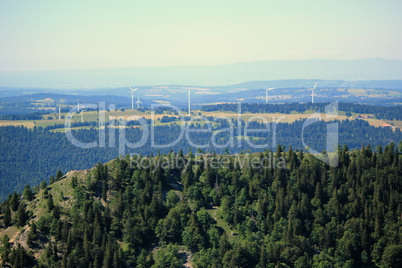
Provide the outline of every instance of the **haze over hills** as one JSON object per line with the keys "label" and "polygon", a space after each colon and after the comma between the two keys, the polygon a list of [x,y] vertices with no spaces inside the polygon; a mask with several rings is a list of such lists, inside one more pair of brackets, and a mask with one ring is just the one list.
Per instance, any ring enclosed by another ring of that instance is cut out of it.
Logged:
{"label": "haze over hills", "polygon": [[[229,102],[260,103],[265,101],[265,88],[275,88],[270,94],[270,103],[309,102],[311,99],[311,87],[317,82],[316,101],[321,102],[328,102],[335,101],[382,105],[394,105],[402,102],[402,80],[374,80],[354,81],[307,79],[287,79],[288,80],[253,81],[226,86],[207,87],[209,86],[184,85],[136,86],[140,88],[135,92],[135,100],[141,99],[143,107],[149,107],[153,104],[171,104],[181,108],[188,108],[188,91],[191,91],[193,109],[197,109],[206,104]],[[73,89],[6,87],[0,87],[0,114],[19,114],[29,112],[38,107],[31,105],[37,101],[41,102],[46,99],[52,99],[59,103],[75,104],[79,101],[83,103],[95,103],[104,102],[115,105],[120,108],[131,108],[131,91],[126,87],[87,89]]]}
{"label": "haze over hills", "polygon": [[336,80],[393,80],[402,79],[402,60],[372,58],[370,59],[346,60],[325,60],[321,59],[301,60],[271,61],[244,62],[224,65],[210,66],[183,66],[161,67],[146,67],[111,69],[69,70],[46,71],[0,72],[0,85],[6,87],[37,87],[67,89],[89,89],[93,88],[122,87],[128,85],[159,85],[174,84],[208,86],[224,86],[251,81],[289,79],[313,79]]}

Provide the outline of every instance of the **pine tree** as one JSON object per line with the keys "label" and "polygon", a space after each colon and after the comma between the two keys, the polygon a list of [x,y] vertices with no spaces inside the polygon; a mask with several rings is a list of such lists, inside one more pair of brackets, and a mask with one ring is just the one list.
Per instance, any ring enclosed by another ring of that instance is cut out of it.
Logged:
{"label": "pine tree", "polygon": [[19,199],[20,199],[18,194],[15,191],[11,198],[9,202],[10,206],[10,207],[12,210],[13,211],[17,211],[17,210],[19,207],[20,202]]}
{"label": "pine tree", "polygon": [[219,255],[220,255],[222,259],[223,257],[227,251],[228,251],[232,248],[231,247],[228,241],[228,236],[227,238],[226,232],[223,232],[223,233],[220,239],[219,244]]}
{"label": "pine tree", "polygon": [[33,222],[30,227],[30,230],[28,234],[27,241],[28,246],[32,247],[32,242],[36,240],[37,236],[37,228],[35,222]]}
{"label": "pine tree", "polygon": [[58,170],[56,174],[56,176],[55,181],[59,181],[63,176],[63,172],[60,170]]}
{"label": "pine tree", "polygon": [[24,189],[23,192],[23,196],[24,196],[26,200],[31,201],[33,199],[34,195],[34,194],[29,184],[27,184]]}
{"label": "pine tree", "polygon": [[0,250],[0,255],[2,262],[3,266],[4,265],[11,259],[9,259],[9,255],[11,251],[11,245],[9,241],[9,237],[5,234],[1,239]]}
{"label": "pine tree", "polygon": [[5,227],[7,227],[11,225],[12,221],[11,212],[9,207],[7,206],[5,206],[5,211],[3,217],[3,223]]}
{"label": "pine tree", "polygon": [[47,198],[47,206],[50,211],[52,211],[54,208],[54,202],[52,194],[49,194]]}
{"label": "pine tree", "polygon": [[21,204],[18,208],[17,212],[16,213],[16,225],[19,227],[25,226],[26,222],[26,221],[28,218],[28,216],[24,205]]}

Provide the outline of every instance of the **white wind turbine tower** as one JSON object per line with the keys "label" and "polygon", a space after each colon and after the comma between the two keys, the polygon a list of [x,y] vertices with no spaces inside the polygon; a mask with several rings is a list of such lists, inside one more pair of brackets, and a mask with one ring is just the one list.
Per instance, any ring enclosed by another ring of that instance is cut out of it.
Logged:
{"label": "white wind turbine tower", "polygon": [[191,92],[189,88],[188,95],[188,114],[190,117],[191,113]]}
{"label": "white wind turbine tower", "polygon": [[58,115],[60,121],[61,117],[61,106],[59,106],[59,117]]}
{"label": "white wind turbine tower", "polygon": [[134,88],[134,89],[129,86],[130,90],[131,90],[132,96],[131,95],[132,99],[132,102],[131,109],[134,110],[134,92],[139,88]]}
{"label": "white wind turbine tower", "polygon": [[78,112],[80,112],[80,100],[79,99],[76,100],[78,104],[77,107],[78,105]]}
{"label": "white wind turbine tower", "polygon": [[315,97],[314,91],[317,85],[317,83],[315,83],[314,87],[310,90],[312,90],[311,98],[312,96],[312,103],[314,103],[314,95]]}
{"label": "white wind turbine tower", "polygon": [[139,100],[141,99],[139,97],[136,103],[137,105],[137,109],[141,108],[140,107],[140,103],[141,104],[143,103]]}
{"label": "white wind turbine tower", "polygon": [[265,100],[266,98],[266,104],[268,104],[269,100],[269,91],[274,89],[276,88],[267,88],[266,91],[266,95]]}

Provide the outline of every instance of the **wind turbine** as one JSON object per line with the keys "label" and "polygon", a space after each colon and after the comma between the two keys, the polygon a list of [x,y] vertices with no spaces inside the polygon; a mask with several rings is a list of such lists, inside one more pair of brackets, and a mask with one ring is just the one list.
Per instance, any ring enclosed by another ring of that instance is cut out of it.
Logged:
{"label": "wind turbine", "polygon": [[274,88],[267,88],[266,91],[266,104],[268,104],[269,100],[269,91],[273,89],[276,89]]}
{"label": "wind turbine", "polygon": [[138,97],[137,103],[136,101],[137,107],[138,110],[140,108],[140,104],[142,104],[142,103]]}
{"label": "wind turbine", "polygon": [[81,100],[77,99],[76,100],[78,104],[78,112],[80,112],[80,101]]}
{"label": "wind turbine", "polygon": [[61,106],[59,106],[59,121],[61,118]]}
{"label": "wind turbine", "polygon": [[134,110],[134,92],[139,88],[134,88],[134,89],[129,86],[130,90],[131,90],[132,96],[131,95],[132,99],[132,102],[131,109]]}
{"label": "wind turbine", "polygon": [[312,99],[312,103],[314,103],[314,95],[315,97],[314,91],[317,85],[317,84],[316,82],[313,88],[311,88],[312,92],[311,95]]}
{"label": "wind turbine", "polygon": [[189,88],[188,95],[188,114],[190,117],[191,113],[191,92]]}

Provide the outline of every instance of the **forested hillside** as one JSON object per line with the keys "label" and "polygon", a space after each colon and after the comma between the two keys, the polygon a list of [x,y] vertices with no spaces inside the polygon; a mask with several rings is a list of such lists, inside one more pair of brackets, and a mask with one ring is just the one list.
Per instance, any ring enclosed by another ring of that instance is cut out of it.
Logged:
{"label": "forested hillside", "polygon": [[[314,123],[304,129],[305,120],[299,120],[293,123],[283,123],[266,125],[258,122],[232,122],[211,118],[212,126],[211,131],[205,132],[207,127],[195,121],[191,127],[194,131],[178,139],[185,129],[177,125],[155,126],[153,143],[157,145],[175,144],[166,148],[158,148],[152,144],[151,131],[148,127],[148,134],[146,141],[141,147],[132,149],[124,146],[124,153],[119,150],[119,130],[108,128],[105,133],[105,147],[98,146],[93,148],[81,148],[72,144],[64,133],[50,132],[51,126],[47,129],[39,128],[29,129],[21,127],[0,127],[0,200],[4,200],[8,194],[14,191],[20,192],[27,183],[33,186],[48,178],[59,170],[83,169],[91,167],[98,162],[105,162],[117,157],[121,154],[137,154],[150,155],[157,152],[168,153],[171,149],[182,150],[187,153],[190,147],[195,154],[198,150],[196,146],[203,146],[202,151],[222,154],[226,152],[232,154],[244,152],[254,152],[266,149],[275,150],[276,144],[280,144],[288,148],[292,145],[294,149],[304,149],[303,138],[306,145],[319,152],[326,150],[327,137],[326,136],[328,123],[320,121]],[[338,125],[339,135],[339,144],[345,144],[351,149],[359,149],[363,145],[385,145],[392,141],[398,143],[402,140],[402,133],[398,130],[394,132],[390,129],[376,128],[361,120],[332,121]],[[99,129],[85,129],[72,132],[76,140],[87,143],[95,141],[99,142]],[[145,132],[139,128],[126,128],[125,133],[125,139],[132,143],[140,141]],[[110,132],[115,136],[115,143],[110,143]],[[246,127],[250,130],[256,129],[257,131],[244,131]],[[244,140],[247,135],[248,141]],[[231,128],[232,133],[227,129]],[[214,142],[219,146],[214,146]]]}
{"label": "forested hillside", "polygon": [[290,149],[284,153],[279,145],[275,153],[267,151],[250,155],[235,156],[225,155],[206,155],[198,159],[192,154],[172,153],[151,158],[141,157],[117,159],[106,164],[98,164],[91,170],[70,172],[64,176],[59,172],[49,186],[42,182],[39,188],[26,187],[22,194],[11,195],[0,207],[2,240],[0,254],[2,263],[18,267],[139,267],[180,267],[185,262],[193,267],[374,267],[402,267],[402,157],[396,146],[391,143],[384,148],[379,145],[375,150],[367,146],[359,150],[349,151],[346,145],[339,149],[339,166],[332,167],[316,159],[313,155]]}

